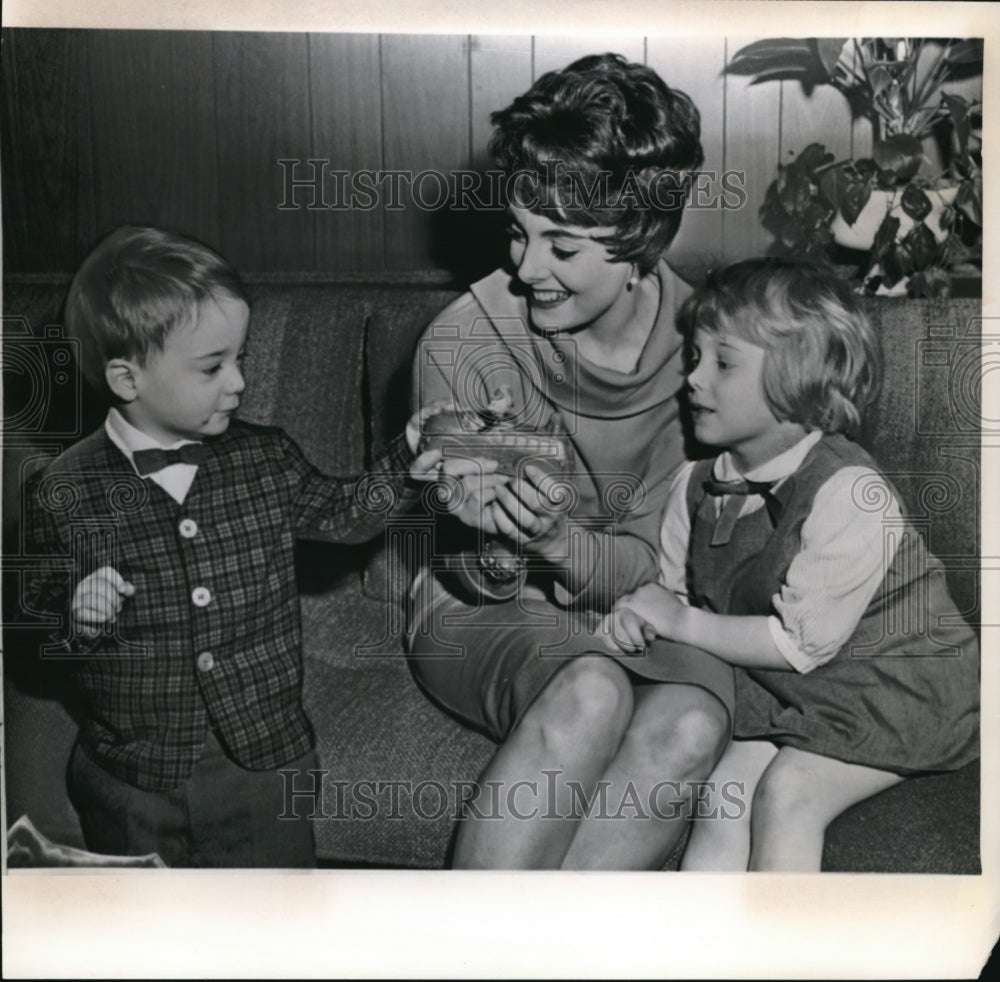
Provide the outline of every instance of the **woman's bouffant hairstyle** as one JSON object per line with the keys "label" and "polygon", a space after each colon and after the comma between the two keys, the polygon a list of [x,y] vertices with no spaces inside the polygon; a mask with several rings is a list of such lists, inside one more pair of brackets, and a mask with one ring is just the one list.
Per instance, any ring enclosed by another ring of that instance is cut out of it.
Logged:
{"label": "woman's bouffant hairstyle", "polygon": [[705,284],[688,299],[680,319],[689,345],[697,328],[717,334],[728,334],[766,349],[762,376],[765,399],[776,417],[829,433],[839,432],[851,437],[856,436],[863,416],[878,397],[882,376],[882,355],[878,339],[859,301],[847,283],[809,264],[776,259],[758,259],[742,261],[710,274]]}
{"label": "woman's bouffant hairstyle", "polygon": [[71,283],[64,310],[68,334],[80,340],[82,372],[95,389],[106,394],[105,367],[113,358],[129,358],[143,366],[151,350],[162,350],[169,331],[193,317],[198,303],[211,297],[226,296],[246,301],[245,291],[237,273],[222,257],[196,240],[159,228],[126,226],[112,232],[87,256]]}
{"label": "woman's bouffant hairstyle", "polygon": [[562,70],[545,73],[507,108],[492,114],[493,133],[489,150],[508,177],[508,197],[512,204],[521,204],[559,224],[587,227],[615,226],[616,234],[600,240],[618,261],[635,262],[642,273],[650,272],[677,233],[692,181],[692,173],[703,164],[699,113],[688,95],[668,87],[654,70],[611,53],[584,57]]}

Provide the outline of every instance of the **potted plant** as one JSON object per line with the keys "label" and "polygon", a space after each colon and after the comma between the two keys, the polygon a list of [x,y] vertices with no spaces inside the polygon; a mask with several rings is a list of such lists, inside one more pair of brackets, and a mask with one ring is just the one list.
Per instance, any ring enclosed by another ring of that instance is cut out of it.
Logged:
{"label": "potted plant", "polygon": [[[866,118],[873,127],[871,157],[837,161],[820,142],[808,145],[796,159],[780,167],[777,179],[769,186],[761,212],[763,224],[775,235],[777,250],[829,262],[836,245],[868,252],[862,268],[864,289],[870,292],[932,296],[950,295],[953,272],[977,274],[981,256],[982,207],[981,102],[944,90],[947,83],[983,74],[982,39],[866,38],[782,39],[756,41],[737,52],[725,72],[753,77],[752,84],[781,79],[798,80],[806,91],[817,85],[830,85],[845,95],[854,116]],[[930,137],[938,143],[943,164],[941,172],[928,176],[923,142]]]}

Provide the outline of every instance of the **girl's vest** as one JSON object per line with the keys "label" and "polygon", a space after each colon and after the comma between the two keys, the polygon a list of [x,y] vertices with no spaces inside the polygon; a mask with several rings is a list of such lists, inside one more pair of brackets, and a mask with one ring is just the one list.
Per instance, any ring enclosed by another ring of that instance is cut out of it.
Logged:
{"label": "girl's vest", "polygon": [[[975,634],[962,619],[948,593],[942,564],[928,552],[919,531],[905,519],[886,519],[882,532],[885,555],[896,549],[880,584],[850,638],[830,661],[810,672],[758,670],[738,671],[736,736],[774,739],[833,756],[902,772],[955,768],[978,756],[978,646]],[[878,473],[859,480],[853,491],[858,509],[884,508],[894,490],[864,450],[841,435],[826,435],[814,446],[799,469],[772,492],[781,510],[773,519],[766,507],[739,519],[727,544],[712,546],[717,500],[704,490],[715,461],[700,461],[692,471],[687,497],[692,528],[688,567],[688,589],[691,604],[729,615],[772,615],[772,597],[779,593],[791,562],[801,549],[801,530],[820,487],[840,468],[862,465]]]}

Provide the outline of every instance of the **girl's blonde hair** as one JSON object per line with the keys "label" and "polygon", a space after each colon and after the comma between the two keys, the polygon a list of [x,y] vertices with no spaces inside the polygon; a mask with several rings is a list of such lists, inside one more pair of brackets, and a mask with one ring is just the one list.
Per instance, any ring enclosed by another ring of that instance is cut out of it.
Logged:
{"label": "girl's blonde hair", "polygon": [[740,262],[710,273],[704,285],[689,298],[682,315],[682,327],[688,344],[698,328],[717,334],[728,334],[764,348],[763,387],[766,401],[776,417],[829,433],[841,432],[850,437],[857,435],[863,415],[877,399],[882,380],[882,356],[879,342],[858,299],[845,282],[809,264],[776,259],[754,259]]}

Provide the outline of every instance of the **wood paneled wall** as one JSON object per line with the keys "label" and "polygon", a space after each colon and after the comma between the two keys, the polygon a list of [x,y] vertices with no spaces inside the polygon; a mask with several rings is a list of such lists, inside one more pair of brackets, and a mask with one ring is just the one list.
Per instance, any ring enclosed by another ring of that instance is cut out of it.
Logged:
{"label": "wood paneled wall", "polygon": [[[370,272],[438,269],[473,275],[495,255],[494,223],[481,216],[418,208],[404,195],[400,208],[348,209],[280,208],[285,191],[282,159],[321,160],[345,172],[488,168],[489,114],[525,90],[536,76],[584,54],[609,47],[656,69],[669,84],[687,91],[701,109],[706,170],[745,172],[746,201],[740,208],[690,208],[670,257],[684,267],[760,253],[770,241],[756,214],[777,164],[816,139],[843,156],[871,138],[864,126],[853,125],[846,102],[837,92],[818,89],[807,99],[797,84],[754,85],[722,73],[726,58],[751,38],[625,38],[604,42],[575,37],[282,34],[128,31],[8,30],[3,33],[2,123],[4,266],[13,272],[69,272],[101,236],[122,223],[153,223],[185,230],[214,246],[244,271]],[[308,187],[294,192],[300,204],[309,199]],[[305,163],[294,174],[309,176]]]}

